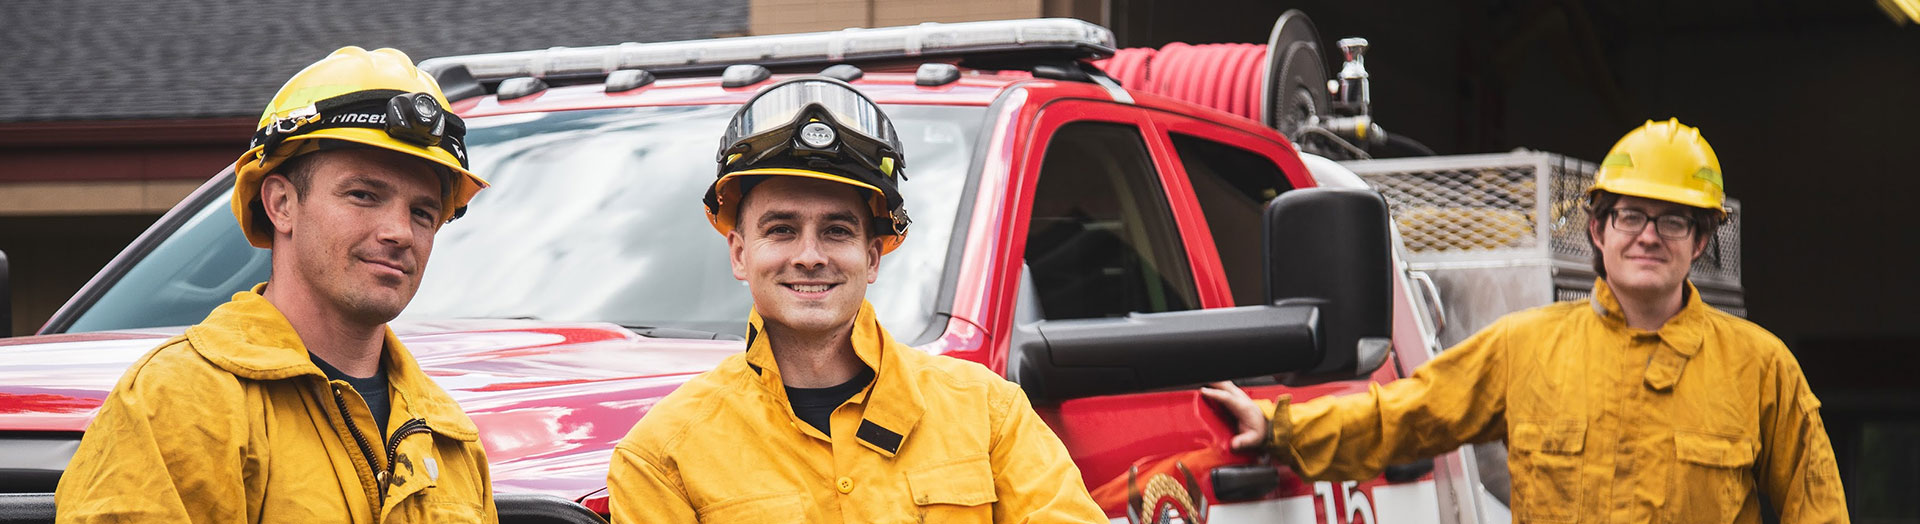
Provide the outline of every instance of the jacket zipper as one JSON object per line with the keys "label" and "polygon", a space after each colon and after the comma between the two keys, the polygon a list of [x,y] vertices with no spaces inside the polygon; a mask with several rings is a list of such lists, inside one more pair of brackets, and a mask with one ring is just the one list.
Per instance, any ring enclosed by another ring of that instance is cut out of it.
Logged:
{"label": "jacket zipper", "polygon": [[[397,459],[397,449],[403,438],[415,433],[431,432],[424,419],[415,418],[405,422],[389,437],[386,447],[386,461],[383,468],[375,468],[375,476],[380,502],[384,503],[393,465]],[[368,441],[346,414],[349,413],[343,395],[338,388],[329,384],[338,407],[347,423],[349,433],[365,456],[371,461],[375,456],[373,450]]]}
{"label": "jacket zipper", "polygon": [[[397,449],[402,439],[410,434],[430,432],[429,428],[423,419],[415,418],[405,422],[399,427],[394,430],[387,443],[387,466],[390,473],[397,458]],[[386,494],[387,483],[384,479],[381,485],[381,491],[383,502]],[[387,472],[385,480],[390,480],[391,474]]]}
{"label": "jacket zipper", "polygon": [[[328,387],[332,393],[349,433],[356,443],[369,463],[370,468],[374,470],[377,489],[379,493],[379,502],[384,503],[386,487],[385,480],[387,473],[384,468],[378,467],[371,462],[377,458],[371,446],[352,420],[345,401],[344,396],[336,386],[329,382]],[[378,513],[379,508],[373,510]]]}

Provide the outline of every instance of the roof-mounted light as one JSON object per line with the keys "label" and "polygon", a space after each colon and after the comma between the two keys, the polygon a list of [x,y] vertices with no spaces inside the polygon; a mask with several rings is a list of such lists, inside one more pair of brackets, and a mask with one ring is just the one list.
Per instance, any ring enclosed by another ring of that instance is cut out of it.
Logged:
{"label": "roof-mounted light", "polygon": [[604,77],[620,69],[641,69],[663,74],[720,70],[728,65],[749,63],[767,66],[972,56],[1006,52],[1054,51],[1073,58],[1102,58],[1115,52],[1112,31],[1085,21],[1070,19],[1029,19],[942,24],[932,23],[909,26],[810,33],[571,48],[557,47],[548,49],[432,58],[419,66],[435,74],[461,66],[479,82],[495,82],[514,77],[555,78],[581,78]]}

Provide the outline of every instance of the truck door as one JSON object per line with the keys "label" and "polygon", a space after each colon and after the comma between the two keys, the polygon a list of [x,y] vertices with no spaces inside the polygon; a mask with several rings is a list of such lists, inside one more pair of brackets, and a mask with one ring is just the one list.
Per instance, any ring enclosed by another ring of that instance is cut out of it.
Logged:
{"label": "truck door", "polygon": [[[1028,191],[1016,212],[1025,217],[1022,272],[1015,322],[1110,317],[1233,305],[1231,286],[1222,278],[1211,240],[1193,236],[1206,226],[1166,143],[1147,112],[1135,106],[1091,101],[1068,101],[1051,103],[1036,117],[1032,143],[1020,163]],[[1269,519],[1280,494],[1300,490],[1282,486],[1280,473],[1254,456],[1230,453],[1224,444],[1231,434],[1220,415],[1192,389],[1036,402],[1036,407],[1066,443],[1096,501],[1116,520],[1202,522],[1211,516],[1223,522]],[[1302,503],[1297,514],[1312,519],[1314,509]],[[1224,500],[1213,492],[1217,486],[1231,491]],[[1195,249],[1203,250],[1204,258],[1196,260]]]}
{"label": "truck door", "polygon": [[[1025,227],[1014,232],[1025,257],[1014,322],[1119,316],[1129,313],[1192,310],[1205,305],[1163,182],[1166,169],[1147,141],[1150,120],[1134,106],[1090,101],[1051,102],[1037,117],[1031,142],[1016,171],[1027,179],[1024,211]],[[1191,496],[1213,464],[1253,462],[1205,445],[1225,429],[1190,390],[1083,398],[1059,402],[1037,401],[1036,407],[1063,439],[1095,498],[1110,516],[1124,521],[1140,508],[1130,501],[1155,486],[1154,494],[1172,497],[1176,510],[1197,515],[1205,499]]]}
{"label": "truck door", "polygon": [[[1129,105],[1088,101],[1055,101],[1036,115],[1031,142],[1018,162],[1024,190],[1014,211],[1027,219],[1014,235],[1024,238],[1024,262],[1015,316],[1015,323],[1224,307],[1261,300],[1260,211],[1268,200],[1293,187],[1312,184],[1296,159],[1283,171],[1274,159],[1293,159],[1291,149],[1244,132],[1175,115],[1160,114]],[[1066,443],[1096,501],[1117,521],[1376,523],[1437,521],[1431,480],[1426,480],[1426,498],[1377,509],[1374,500],[1382,480],[1347,484],[1307,483],[1256,456],[1229,452],[1227,418],[1191,388],[1036,402],[1036,407]],[[1282,388],[1268,376],[1245,381],[1253,395],[1270,397],[1284,391],[1307,396],[1366,388],[1367,379],[1324,385],[1306,391]]]}
{"label": "truck door", "polygon": [[[1153,123],[1175,157],[1176,182],[1168,184],[1175,192],[1188,191],[1200,209],[1200,228],[1192,234],[1196,265],[1216,262],[1235,305],[1254,305],[1265,299],[1263,247],[1258,240],[1265,203],[1289,189],[1315,184],[1293,150],[1271,139],[1228,126],[1173,113],[1152,112]],[[1435,479],[1427,462],[1396,466],[1390,473],[1366,482],[1297,482],[1290,471],[1281,472],[1289,480],[1271,509],[1290,516],[1292,522],[1358,523],[1440,522],[1442,513],[1435,491]],[[1271,398],[1290,392],[1296,402],[1328,394],[1364,392],[1371,382],[1385,383],[1400,377],[1400,369],[1391,362],[1365,377],[1302,387],[1283,387],[1272,377],[1251,377],[1235,381],[1256,398]],[[1396,321],[1396,352],[1402,345],[1415,352],[1426,349],[1415,341],[1401,336],[1418,330]],[[1396,317],[1412,312],[1403,301],[1396,304]]]}

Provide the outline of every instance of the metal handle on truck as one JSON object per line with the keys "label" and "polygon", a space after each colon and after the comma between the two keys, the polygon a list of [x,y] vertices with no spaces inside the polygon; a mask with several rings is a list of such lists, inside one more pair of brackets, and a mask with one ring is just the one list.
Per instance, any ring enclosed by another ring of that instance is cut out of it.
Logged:
{"label": "metal handle on truck", "polygon": [[1433,331],[1436,335],[1445,329],[1446,323],[1445,307],[1436,285],[1429,274],[1423,271],[1409,271],[1410,278],[1419,283],[1429,311],[1429,316],[1434,322]]}

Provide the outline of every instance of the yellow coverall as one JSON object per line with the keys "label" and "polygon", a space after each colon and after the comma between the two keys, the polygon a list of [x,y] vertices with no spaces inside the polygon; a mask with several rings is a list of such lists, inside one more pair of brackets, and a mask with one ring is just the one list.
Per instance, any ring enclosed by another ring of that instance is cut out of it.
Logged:
{"label": "yellow coverall", "polygon": [[1109,522],[1090,497],[1063,444],[1030,407],[1023,390],[978,364],[925,353],[894,341],[877,323],[871,304],[863,304],[854,322],[852,341],[858,358],[876,373],[872,384],[832,411],[830,437],[793,415],[758,312],[751,314],[748,349],[685,384],[654,406],[616,447],[609,476],[610,508],[615,523],[910,522]]}
{"label": "yellow coverall", "polygon": [[1757,325],[1706,306],[1689,282],[1685,307],[1656,332],[1629,328],[1605,280],[1596,280],[1591,300],[1563,302],[1509,315],[1418,368],[1411,377],[1355,395],[1320,398],[1293,406],[1284,396],[1274,407],[1269,445],[1276,457],[1312,479],[1356,480],[1374,477],[1387,465],[1433,456],[1465,444],[1507,439],[1514,515],[1517,522],[1692,523],[1760,523],[1760,491],[1766,493],[1782,523],[1844,522],[1849,519],[1833,453],[1813,396],[1795,359],[1782,342]]}
{"label": "yellow coverall", "polygon": [[[404,346],[388,330],[384,350],[390,390],[389,436],[382,438],[363,399],[345,382],[328,382],[282,314],[259,294],[262,285],[215,309],[206,319],[139,359],[115,386],[85,434],[56,491],[57,521],[64,523],[124,521],[222,523],[283,522],[496,522],[487,464],[474,424],[448,395],[425,376]],[[365,450],[342,420],[349,420],[372,453]]]}

